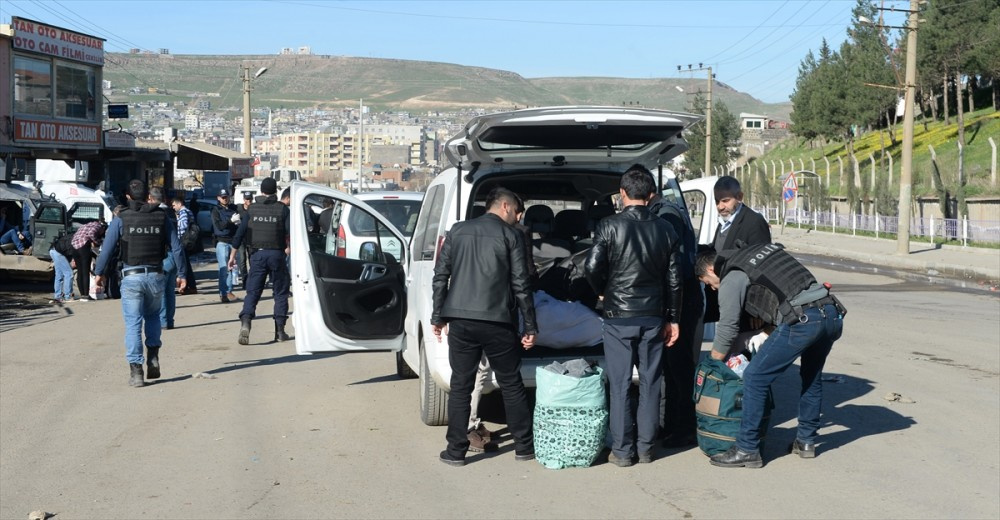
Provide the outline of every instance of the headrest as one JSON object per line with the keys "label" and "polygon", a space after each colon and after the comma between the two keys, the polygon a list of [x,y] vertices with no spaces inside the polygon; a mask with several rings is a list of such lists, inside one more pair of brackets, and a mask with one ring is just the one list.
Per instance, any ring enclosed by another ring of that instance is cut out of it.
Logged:
{"label": "headrest", "polygon": [[527,208],[523,217],[524,223],[532,232],[547,233],[551,232],[553,229],[554,214],[552,209],[545,205],[534,205]]}

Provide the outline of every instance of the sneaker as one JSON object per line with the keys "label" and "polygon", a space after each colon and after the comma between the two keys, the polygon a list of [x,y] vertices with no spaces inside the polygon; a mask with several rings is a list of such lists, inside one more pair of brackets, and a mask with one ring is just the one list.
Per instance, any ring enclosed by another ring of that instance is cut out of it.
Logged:
{"label": "sneaker", "polygon": [[464,466],[465,462],[464,458],[459,459],[452,456],[445,450],[439,453],[439,460],[444,463],[451,466],[458,467]]}
{"label": "sneaker", "polygon": [[625,458],[620,458],[616,456],[613,452],[610,452],[608,456],[608,462],[622,468],[632,466],[634,463],[631,457]]}
{"label": "sneaker", "polygon": [[487,442],[487,443],[492,441],[492,436],[494,432],[488,430],[481,422],[473,431],[475,432]]}
{"label": "sneaker", "polygon": [[482,436],[477,433],[477,430],[473,430],[468,433],[469,444],[468,451],[476,453],[479,453],[487,451],[494,451],[497,449],[497,445],[491,441],[483,438]]}

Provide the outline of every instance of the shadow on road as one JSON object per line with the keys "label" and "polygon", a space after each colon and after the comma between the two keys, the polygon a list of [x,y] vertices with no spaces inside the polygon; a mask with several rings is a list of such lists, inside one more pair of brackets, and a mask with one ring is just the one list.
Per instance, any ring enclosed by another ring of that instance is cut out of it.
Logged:
{"label": "shadow on road", "polygon": [[[905,429],[915,425],[916,421],[895,411],[884,405],[870,405],[848,404],[853,400],[869,393],[875,388],[875,382],[851,375],[824,372],[822,376],[823,382],[823,411],[817,446],[817,454],[836,449],[862,438]],[[787,370],[772,386],[776,405],[771,421],[772,426],[769,430],[765,449],[772,458],[787,455],[787,448],[796,437],[796,425],[785,428],[773,426],[790,420],[796,423],[800,389],[800,378],[797,370]],[[838,427],[843,428],[838,431],[829,430]]]}

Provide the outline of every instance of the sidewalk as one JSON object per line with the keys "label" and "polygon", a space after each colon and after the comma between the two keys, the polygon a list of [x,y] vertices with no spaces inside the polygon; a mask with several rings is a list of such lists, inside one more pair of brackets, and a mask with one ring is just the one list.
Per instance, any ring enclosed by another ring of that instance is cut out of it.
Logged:
{"label": "sidewalk", "polygon": [[992,282],[1000,281],[1000,249],[975,248],[948,245],[934,246],[928,243],[910,241],[910,255],[896,255],[897,244],[895,240],[860,237],[845,234],[816,231],[788,226],[782,231],[781,226],[771,226],[773,242],[782,243],[790,251],[842,258],[875,265],[920,272],[935,275]]}

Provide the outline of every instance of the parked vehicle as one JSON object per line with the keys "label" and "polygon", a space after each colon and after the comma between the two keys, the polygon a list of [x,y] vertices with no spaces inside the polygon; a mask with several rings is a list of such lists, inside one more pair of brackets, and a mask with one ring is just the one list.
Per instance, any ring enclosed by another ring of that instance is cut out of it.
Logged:
{"label": "parked vehicle", "polygon": [[[402,250],[407,244],[413,233],[423,197],[421,192],[366,192],[355,196],[359,199],[366,202],[375,210],[387,218],[403,234],[406,241],[386,240],[382,251],[393,255],[397,259],[402,258]],[[346,205],[339,210],[335,207],[330,208],[333,217],[329,221],[329,228],[324,231],[330,242],[327,246],[326,250],[334,250],[336,255],[358,257],[364,243],[376,237],[376,222],[366,213],[352,210],[351,205]],[[321,222],[317,214],[317,225]]]}
{"label": "parked vehicle", "polygon": [[[523,196],[526,206],[543,205],[562,209],[554,220],[576,251],[589,246],[590,222],[606,215],[619,189],[621,175],[633,164],[644,164],[658,176],[664,195],[684,205],[676,179],[663,165],[689,148],[681,131],[700,120],[700,116],[659,110],[610,107],[550,107],[478,116],[446,144],[445,153],[452,167],[439,174],[428,187],[406,255],[398,258],[385,254],[384,242],[394,236],[402,240],[402,234],[388,219],[362,200],[326,187],[308,184],[292,184],[292,282],[300,311],[293,314],[299,354],[337,350],[401,350],[397,371],[402,377],[416,371],[420,380],[420,416],[427,425],[442,425],[448,422],[446,401],[451,377],[447,340],[439,343],[431,336],[432,284],[434,264],[446,233],[454,223],[480,215],[488,191],[501,185]],[[343,257],[310,241],[305,209],[328,199],[368,214],[376,224],[373,238],[360,244],[360,258]],[[533,387],[536,367],[580,357],[603,360],[603,346],[555,350],[540,345],[525,353],[521,373],[526,385]],[[494,381],[485,390],[497,388]]]}

